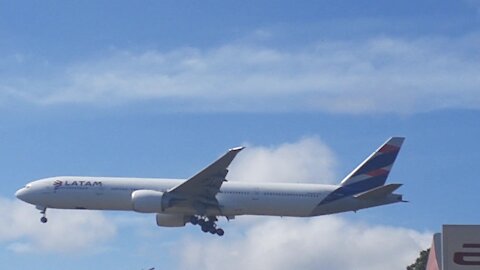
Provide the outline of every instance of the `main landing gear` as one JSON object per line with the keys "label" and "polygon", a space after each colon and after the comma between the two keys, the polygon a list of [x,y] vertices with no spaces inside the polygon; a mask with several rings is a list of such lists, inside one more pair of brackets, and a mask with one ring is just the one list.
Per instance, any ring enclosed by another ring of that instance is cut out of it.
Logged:
{"label": "main landing gear", "polygon": [[206,233],[216,234],[220,236],[224,236],[224,230],[218,227],[216,223],[218,220],[215,216],[205,217],[201,217],[193,216],[190,218],[190,222],[194,225],[198,225],[200,226],[202,231]]}
{"label": "main landing gear", "polygon": [[42,206],[37,206],[36,208],[41,211],[39,212],[43,215],[42,216],[40,220],[42,223],[46,223],[48,220],[46,216],[46,212],[47,208]]}

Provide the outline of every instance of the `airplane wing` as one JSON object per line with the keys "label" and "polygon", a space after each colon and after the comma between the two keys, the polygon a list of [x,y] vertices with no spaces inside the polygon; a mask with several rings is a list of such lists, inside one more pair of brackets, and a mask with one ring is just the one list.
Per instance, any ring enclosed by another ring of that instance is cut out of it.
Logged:
{"label": "airplane wing", "polygon": [[245,147],[237,147],[231,149],[224,155],[201,171],[184,182],[168,191],[169,194],[179,198],[194,202],[199,202],[208,205],[219,205],[215,197],[219,190],[222,184],[226,180],[225,178],[228,172],[228,167],[236,156]]}

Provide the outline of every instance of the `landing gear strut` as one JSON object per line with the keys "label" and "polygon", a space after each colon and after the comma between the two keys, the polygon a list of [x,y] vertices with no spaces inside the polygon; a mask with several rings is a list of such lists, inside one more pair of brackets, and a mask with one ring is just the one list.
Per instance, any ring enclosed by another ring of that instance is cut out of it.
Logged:
{"label": "landing gear strut", "polygon": [[200,226],[202,231],[206,233],[216,234],[220,236],[224,236],[224,230],[218,227],[216,223],[218,220],[215,216],[205,217],[199,216],[201,217],[193,216],[190,218],[190,222],[194,225],[198,225]]}
{"label": "landing gear strut", "polygon": [[42,223],[46,223],[48,220],[46,216],[46,212],[47,208],[46,207],[38,206],[37,205],[37,209],[39,209],[41,214],[42,214],[42,216],[40,220]]}

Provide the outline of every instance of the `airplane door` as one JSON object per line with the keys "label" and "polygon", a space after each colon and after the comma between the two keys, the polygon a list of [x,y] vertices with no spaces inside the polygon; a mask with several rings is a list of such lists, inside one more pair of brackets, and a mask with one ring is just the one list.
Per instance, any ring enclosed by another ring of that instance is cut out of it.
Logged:
{"label": "airplane door", "polygon": [[257,201],[260,199],[260,192],[258,188],[256,188],[253,192],[252,200]]}

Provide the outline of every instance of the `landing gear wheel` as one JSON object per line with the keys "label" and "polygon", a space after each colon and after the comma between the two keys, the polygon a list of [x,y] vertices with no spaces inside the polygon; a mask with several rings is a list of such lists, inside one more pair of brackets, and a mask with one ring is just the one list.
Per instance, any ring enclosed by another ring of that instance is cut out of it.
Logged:
{"label": "landing gear wheel", "polygon": [[42,223],[46,223],[48,221],[46,217],[46,212],[47,208],[43,206],[36,206],[37,209],[41,211],[39,212],[43,215],[42,216],[40,220]]}
{"label": "landing gear wheel", "polygon": [[224,230],[220,228],[216,229],[216,234],[220,236],[223,236],[224,234]]}
{"label": "landing gear wheel", "polygon": [[190,223],[194,225],[197,225],[199,222],[198,218],[194,216],[193,215],[190,219]]}
{"label": "landing gear wheel", "polygon": [[199,225],[204,233],[216,234],[220,236],[224,236],[224,230],[218,227],[217,223],[218,219],[214,216],[191,216],[189,220],[193,225]]}

